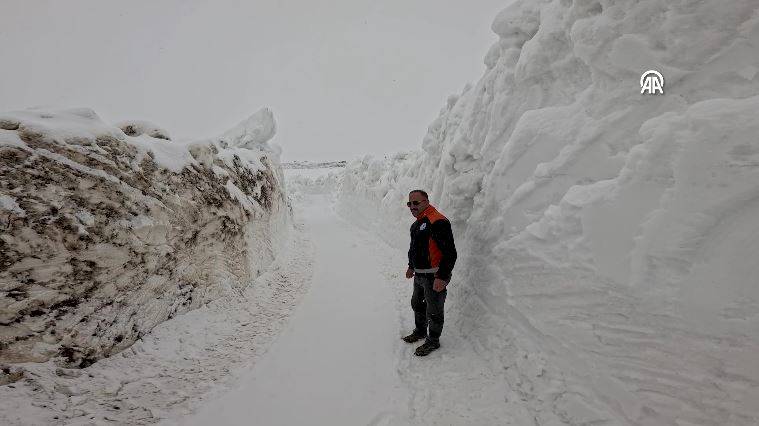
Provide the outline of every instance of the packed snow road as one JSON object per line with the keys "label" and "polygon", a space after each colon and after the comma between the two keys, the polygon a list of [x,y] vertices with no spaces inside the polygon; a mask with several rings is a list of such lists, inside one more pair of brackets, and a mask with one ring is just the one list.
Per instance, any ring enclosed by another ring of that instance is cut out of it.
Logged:
{"label": "packed snow road", "polygon": [[[399,338],[413,329],[413,317],[410,306],[411,282],[403,277],[407,261],[405,250],[398,249],[408,241],[399,241],[390,248],[377,233],[362,228],[361,222],[369,219],[353,211],[335,211],[330,195],[304,195],[296,205],[296,216],[304,222],[303,231],[314,246],[313,275],[309,289],[282,332],[267,352],[251,369],[240,376],[237,385],[201,406],[191,417],[177,419],[177,424],[254,425],[452,425],[531,424],[534,416],[519,393],[509,389],[505,370],[494,366],[493,360],[470,342],[457,324],[455,311],[441,338],[442,348],[423,359],[412,355],[416,345],[404,344]],[[388,235],[404,235],[413,217],[397,225],[398,229],[388,230]],[[447,296],[455,303],[460,296],[458,288],[452,285]],[[534,370],[531,359],[525,358],[520,367]],[[529,377],[518,381],[528,387]]]}
{"label": "packed snow road", "polygon": [[[466,340],[454,320],[441,336],[442,348],[424,359],[413,356],[414,345],[404,344],[399,338],[414,327],[410,306],[411,282],[403,277],[406,261],[405,251],[388,246],[376,233],[362,229],[350,212],[335,212],[330,195],[298,195],[295,204],[296,226],[287,247],[273,265],[239,294],[215,300],[203,307],[164,322],[127,350],[98,362],[84,370],[59,368],[53,362],[24,364],[25,379],[0,388],[0,424],[126,424],[303,425],[522,424],[531,417],[523,402],[506,387],[506,376]],[[449,300],[457,301],[458,289],[449,287]],[[397,223],[398,230],[404,230],[409,223]]]}
{"label": "packed snow road", "polygon": [[395,307],[394,290],[382,273],[382,243],[366,239],[368,235],[341,220],[333,210],[324,196],[307,197],[300,213],[316,249],[311,287],[294,313],[288,324],[270,349],[256,365],[242,376],[238,386],[202,407],[194,418],[182,420],[181,424],[276,425],[303,425],[307,424],[356,425],[390,421],[394,424],[407,414],[398,412],[408,399],[396,367],[400,343],[399,318]]}
{"label": "packed snow road", "polygon": [[[412,355],[416,345],[404,344],[399,338],[413,329],[413,317],[410,306],[411,282],[403,277],[407,261],[405,250],[400,249],[407,241],[399,241],[391,247],[377,234],[360,225],[369,218],[353,211],[336,211],[330,194],[300,195],[295,207],[297,219],[303,222],[303,234],[314,245],[313,274],[308,294],[304,296],[283,331],[263,357],[248,371],[240,375],[236,386],[201,406],[191,417],[177,419],[177,424],[254,425],[412,425],[531,424],[533,415],[519,395],[508,388],[504,369],[493,367],[493,362],[466,339],[454,313],[441,338],[442,348],[423,359]],[[398,229],[388,230],[388,235],[404,235],[413,218],[409,215],[409,221],[397,224]],[[454,285],[449,290],[449,298],[456,303],[460,291]],[[524,360],[522,367],[530,365],[531,360]]]}

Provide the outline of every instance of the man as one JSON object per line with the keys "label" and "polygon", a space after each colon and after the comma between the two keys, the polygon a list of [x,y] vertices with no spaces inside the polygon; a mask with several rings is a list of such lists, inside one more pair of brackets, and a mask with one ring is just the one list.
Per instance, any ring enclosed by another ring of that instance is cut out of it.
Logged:
{"label": "man", "polygon": [[414,278],[414,286],[411,304],[415,318],[415,330],[409,335],[402,338],[405,342],[412,343],[425,339],[424,343],[415,350],[416,356],[425,356],[440,347],[439,339],[444,323],[444,304],[447,292],[446,287],[451,278],[452,270],[457,257],[450,221],[429,204],[428,195],[424,190],[414,190],[409,193],[408,206],[412,215],[417,219],[410,227],[411,240],[408,255],[409,263],[405,278]]}

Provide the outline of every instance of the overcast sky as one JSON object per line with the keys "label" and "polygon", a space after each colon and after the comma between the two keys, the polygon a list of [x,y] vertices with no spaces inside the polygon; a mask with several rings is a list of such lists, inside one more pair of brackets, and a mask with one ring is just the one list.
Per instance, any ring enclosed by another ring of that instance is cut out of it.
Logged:
{"label": "overcast sky", "polygon": [[459,93],[466,83],[475,81],[484,73],[483,56],[497,37],[490,30],[491,21],[510,0],[387,0],[383,1],[343,0],[318,1],[298,0],[194,1],[181,0],[73,1],[0,0],[0,111],[43,105],[59,107],[84,106],[93,108],[106,123],[135,118],[149,120],[167,129],[175,137],[200,138],[219,134],[265,105],[273,109],[279,129],[274,141],[283,147],[283,159],[350,159],[366,153],[379,154],[418,147],[427,129],[450,93]]}

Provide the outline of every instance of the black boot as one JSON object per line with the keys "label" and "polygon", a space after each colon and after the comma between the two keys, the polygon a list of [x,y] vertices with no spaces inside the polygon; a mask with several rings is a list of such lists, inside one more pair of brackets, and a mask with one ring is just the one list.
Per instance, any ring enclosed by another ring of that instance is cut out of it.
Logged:
{"label": "black boot", "polygon": [[439,349],[440,347],[439,341],[434,341],[427,339],[425,343],[416,348],[415,355],[420,356],[425,356],[429,354],[435,350]]}
{"label": "black boot", "polygon": [[426,334],[419,334],[415,331],[408,336],[402,337],[402,340],[408,343],[414,343],[418,341],[426,338]]}

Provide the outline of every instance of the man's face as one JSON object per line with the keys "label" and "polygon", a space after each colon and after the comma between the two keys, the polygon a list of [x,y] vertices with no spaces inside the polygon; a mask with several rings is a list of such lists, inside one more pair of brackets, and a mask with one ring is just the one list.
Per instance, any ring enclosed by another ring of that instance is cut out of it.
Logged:
{"label": "man's face", "polygon": [[412,192],[414,193],[409,194],[409,201],[410,205],[408,206],[412,215],[416,217],[428,207],[429,203],[422,194],[417,192]]}

